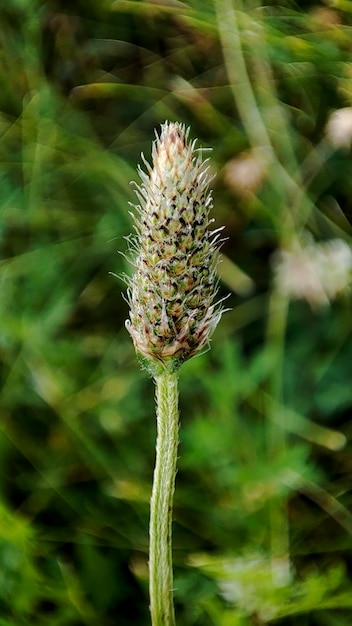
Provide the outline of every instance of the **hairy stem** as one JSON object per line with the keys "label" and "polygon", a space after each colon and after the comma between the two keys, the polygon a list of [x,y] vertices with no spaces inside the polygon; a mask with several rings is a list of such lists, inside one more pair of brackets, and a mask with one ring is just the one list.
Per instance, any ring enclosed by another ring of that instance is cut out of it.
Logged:
{"label": "hairy stem", "polygon": [[175,626],[175,621],[173,601],[172,541],[172,514],[177,458],[179,420],[178,409],[178,382],[176,373],[170,373],[166,371],[155,377],[157,413],[157,429],[156,460],[151,501],[150,521],[149,575],[150,607],[153,626]]}

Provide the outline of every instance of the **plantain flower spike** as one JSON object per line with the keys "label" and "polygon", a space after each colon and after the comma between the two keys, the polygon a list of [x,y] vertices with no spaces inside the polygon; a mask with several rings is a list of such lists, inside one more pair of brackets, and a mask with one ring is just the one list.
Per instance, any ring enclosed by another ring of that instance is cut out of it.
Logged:
{"label": "plantain flower spike", "polygon": [[220,302],[214,302],[218,291],[216,273],[220,243],[219,238],[222,228],[215,230],[208,229],[214,220],[209,216],[212,205],[208,159],[203,161],[201,151],[195,148],[196,140],[188,141],[189,131],[183,124],[166,121],[161,127],[161,134],[157,134],[152,149],[152,166],[141,156],[147,171],[137,168],[142,184],[136,185],[135,191],[139,201],[133,214],[136,235],[130,240],[133,255],[134,275],[127,279],[128,285],[127,299],[130,307],[129,318],[126,327],[132,338],[136,352],[143,364],[155,375],[162,367],[174,372],[185,361],[206,347],[223,311]]}

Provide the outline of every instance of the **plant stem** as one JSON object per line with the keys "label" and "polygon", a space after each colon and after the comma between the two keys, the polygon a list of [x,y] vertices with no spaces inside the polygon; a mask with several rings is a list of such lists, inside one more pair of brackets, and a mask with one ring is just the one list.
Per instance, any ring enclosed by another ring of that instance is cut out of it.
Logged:
{"label": "plant stem", "polygon": [[[272,360],[272,370],[269,382],[269,390],[271,402],[267,409],[269,418],[271,418],[275,404],[281,403],[284,352],[289,300],[274,288],[272,292],[269,304],[269,312],[267,330],[267,347],[270,352]],[[270,498],[269,506],[272,574],[275,585],[288,585],[291,579],[290,568],[290,561],[289,528],[287,506],[287,499]],[[285,454],[287,449],[285,416],[283,412],[280,418],[280,425],[274,419],[268,419],[266,432],[268,457],[273,463]]]}
{"label": "plant stem", "polygon": [[176,373],[166,371],[155,377],[157,414],[157,429],[156,460],[154,473],[150,515],[149,581],[151,618],[153,626],[175,626],[175,619],[173,601],[172,541],[172,514],[176,472],[179,422],[178,405],[178,381]]}

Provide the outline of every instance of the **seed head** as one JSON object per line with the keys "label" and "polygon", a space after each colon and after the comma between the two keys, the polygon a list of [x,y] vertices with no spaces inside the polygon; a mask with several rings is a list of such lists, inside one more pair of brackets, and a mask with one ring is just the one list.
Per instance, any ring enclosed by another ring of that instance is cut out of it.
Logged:
{"label": "seed head", "polygon": [[201,152],[195,149],[196,141],[188,142],[189,129],[179,123],[164,122],[152,148],[152,166],[141,156],[147,171],[137,168],[142,183],[135,188],[139,202],[133,215],[136,234],[130,242],[134,257],[133,264],[136,272],[128,280],[128,299],[130,311],[126,326],[132,338],[137,353],[153,372],[161,366],[174,370],[184,361],[202,350],[207,344],[222,314],[221,306],[215,300],[217,289],[216,268],[218,260],[219,239],[221,228],[211,232],[209,227],[214,220],[209,217],[212,201],[207,162],[202,160]]}

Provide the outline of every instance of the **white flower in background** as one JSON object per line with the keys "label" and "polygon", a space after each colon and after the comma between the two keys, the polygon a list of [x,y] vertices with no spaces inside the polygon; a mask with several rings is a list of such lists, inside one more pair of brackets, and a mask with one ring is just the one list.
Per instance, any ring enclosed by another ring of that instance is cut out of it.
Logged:
{"label": "white flower in background", "polygon": [[264,181],[266,173],[266,167],[262,158],[261,158],[252,151],[250,152],[245,152],[227,162],[224,169],[224,180],[225,184],[239,195],[245,195],[249,193],[256,193],[261,187]]}
{"label": "white flower in background", "polygon": [[325,305],[350,288],[352,276],[352,251],[346,242],[340,239],[335,239],[315,244],[311,239],[303,245],[296,243],[289,249],[277,251],[273,256],[272,262],[274,273],[274,279],[279,290],[289,298],[298,299],[304,299],[313,307]]}
{"label": "white flower in background", "polygon": [[331,144],[337,149],[341,148],[350,149],[352,144],[352,107],[347,107],[336,110],[332,113],[326,125],[326,137]]}

